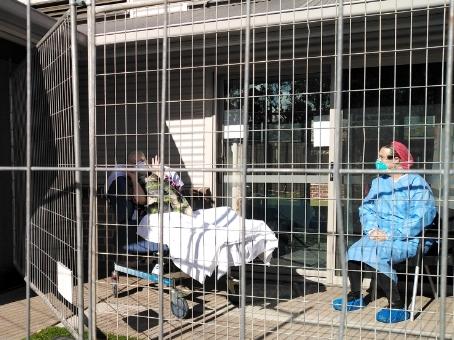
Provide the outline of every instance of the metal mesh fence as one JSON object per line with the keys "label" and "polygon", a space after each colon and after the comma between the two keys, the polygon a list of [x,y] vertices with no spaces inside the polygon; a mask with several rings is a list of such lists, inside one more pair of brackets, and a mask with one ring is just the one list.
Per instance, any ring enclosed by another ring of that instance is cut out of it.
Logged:
{"label": "metal mesh fence", "polygon": [[[75,160],[69,37],[69,15],[38,45],[35,62],[33,123],[33,166],[55,167],[54,171],[33,171],[31,243],[32,284],[59,311],[75,312],[74,306],[57,297],[57,261],[72,270],[73,283],[81,266],[77,262],[76,170],[89,171],[89,248],[88,255],[89,305],[88,318],[90,335],[96,339],[96,332],[143,338],[345,338],[448,338],[454,336],[454,232],[452,101],[452,40],[454,9],[447,1],[410,0],[354,1],[275,1],[139,2],[96,7],[93,0],[88,5],[88,98],[88,126],[89,168],[81,168]],[[21,164],[21,116],[14,117],[15,166]],[[24,191],[19,172],[14,179],[17,212],[21,211],[19,195]],[[60,314],[74,331],[77,327],[66,315]],[[409,149],[403,149],[391,141],[402,141]],[[12,81],[23,84],[20,74]],[[23,225],[18,214],[16,225]]]}
{"label": "metal mesh fence", "polygon": [[[251,3],[251,40],[246,42],[246,2],[218,3],[204,5],[170,4],[167,30],[160,8],[127,8],[109,13],[109,20],[100,9],[96,29],[96,148],[99,187],[109,185],[110,172],[103,172],[101,168],[128,165],[128,153],[141,149],[149,160],[157,154],[166,167],[179,173],[185,184],[183,193],[201,214],[209,212],[205,194],[210,191],[212,206],[227,206],[239,212],[245,200],[244,218],[264,221],[279,241],[268,267],[257,258],[247,264],[245,277],[234,267],[226,276],[201,283],[193,278],[175,282],[189,304],[189,317],[180,321],[172,312],[172,293],[160,304],[158,287],[129,273],[114,275],[114,287],[121,292],[106,299],[97,320],[116,320],[118,333],[130,335],[159,336],[159,323],[164,325],[164,336],[175,337],[234,337],[297,336],[308,337],[329,334],[334,337],[341,323],[330,302],[343,292],[334,287],[342,282],[339,243],[340,229],[336,225],[336,200],[341,204],[346,250],[361,237],[363,230],[357,211],[377,174],[373,169],[379,148],[394,140],[403,140],[415,157],[415,168],[425,177],[434,192],[440,214],[443,200],[440,189],[443,141],[447,14],[447,4],[358,1],[346,4],[343,22],[342,91],[340,142],[335,141],[336,100],[336,47],[337,3],[271,2]],[[145,272],[151,272],[157,260],[150,251],[128,250],[124,245],[140,243],[141,220],[118,222],[119,206],[103,200],[99,206],[108,216],[97,226],[104,237],[98,248],[98,261],[102,260],[98,299],[108,295],[112,284],[107,277],[123,255],[126,259],[126,267],[139,271],[140,258]],[[410,338],[435,335],[439,327],[438,303],[419,295],[416,303],[417,321],[386,325],[375,322],[375,315],[387,304],[385,299],[377,299],[362,311],[347,315],[345,332],[379,338],[401,333]],[[400,290],[407,306],[412,302],[414,267],[404,260],[399,270]],[[170,231],[164,227],[164,239],[181,247],[184,228]],[[418,279],[419,292],[427,291],[426,277],[439,278],[440,266],[436,265]],[[167,61],[165,112],[161,117],[163,62]],[[341,172],[338,198],[335,190],[332,166],[337,164]],[[244,282],[243,295],[230,288],[237,279]],[[171,250],[164,262],[173,262],[181,268]],[[203,245],[190,245],[204,258]],[[194,197],[194,188],[202,191],[202,201]],[[168,34],[167,49],[163,50],[163,32]],[[452,328],[452,307],[445,320]],[[246,107],[248,111],[247,128],[242,126]],[[247,175],[239,171],[247,158]],[[250,79],[245,86],[245,71],[249,67]],[[250,63],[245,62],[245,50],[250,50]],[[368,273],[364,272],[364,288],[368,288]],[[242,191],[242,180],[246,180],[246,199]],[[247,149],[243,144],[246,132],[248,136]],[[165,149],[163,155],[159,150],[163,141]],[[218,233],[223,229],[220,224],[215,227]],[[453,280],[450,268],[447,281]],[[241,309],[241,297],[247,301]],[[128,199],[135,200],[130,191]],[[200,238],[202,244],[210,239]],[[165,129],[160,130],[163,118]],[[452,294],[452,283],[447,286]]]}
{"label": "metal mesh fence", "polygon": [[[77,171],[68,171],[63,168],[81,166],[76,163],[75,136],[74,115],[72,80],[73,73],[72,69],[71,24],[69,10],[33,49],[32,61],[31,96],[32,100],[31,129],[31,164],[35,168],[31,176],[31,203],[29,208],[31,216],[30,235],[30,269],[29,276],[31,287],[48,305],[74,334],[77,334],[78,325],[77,308],[83,306],[77,287],[83,287],[82,274],[77,262],[79,249],[77,239],[77,221],[81,221],[80,210],[77,216],[77,200],[81,198],[76,193],[80,180],[76,181]],[[25,64],[17,70],[12,82],[14,119],[12,121],[14,146],[13,153],[13,165],[18,166],[25,166],[26,115],[24,95],[25,85]],[[13,183],[16,201],[15,205],[16,262],[25,273],[25,211],[27,207],[23,204],[25,195],[25,172],[17,172]]]}

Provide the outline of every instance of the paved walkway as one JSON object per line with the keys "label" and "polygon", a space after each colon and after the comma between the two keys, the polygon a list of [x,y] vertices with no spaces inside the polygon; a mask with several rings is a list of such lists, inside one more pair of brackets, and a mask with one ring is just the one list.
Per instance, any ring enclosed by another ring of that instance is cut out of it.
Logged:
{"label": "paved walkway", "polygon": [[[318,286],[308,282],[300,288],[294,283],[291,290],[283,284],[279,285],[267,284],[266,291],[268,298],[264,299],[264,292],[260,290],[264,282],[255,286],[254,291],[256,298],[247,300],[245,331],[247,339],[337,339],[340,314],[332,310],[330,303],[332,299],[341,295],[341,288]],[[156,287],[136,278],[121,276],[118,297],[112,295],[109,280],[99,280],[98,285],[98,295],[104,298],[97,304],[97,325],[103,332],[148,339],[158,338],[159,331],[158,318],[158,295]],[[190,309],[188,317],[182,320],[176,319],[171,313],[169,295],[164,294],[164,339],[238,339],[240,326],[240,310],[229,302],[224,291],[218,291],[194,286],[194,293],[186,296]],[[375,322],[375,313],[387,303],[383,298],[372,303],[363,310],[348,314],[346,334],[346,338],[371,339],[434,339],[438,331],[439,303],[420,296],[416,305],[418,312],[416,320],[389,325]],[[453,315],[454,299],[450,296],[447,300],[447,331],[450,337],[454,329]],[[292,292],[292,296],[287,296],[288,292]]]}
{"label": "paved walkway", "polygon": [[[23,339],[26,335],[26,312],[25,287],[16,289],[0,295],[0,339]],[[31,332],[34,333],[42,329],[55,324],[59,321],[57,319],[54,315],[44,303],[41,298],[37,296],[33,296],[31,299]]]}
{"label": "paved walkway", "polygon": [[[330,301],[342,293],[339,287],[324,287],[306,282],[301,290],[294,282],[291,290],[281,285],[266,285],[266,294],[260,290],[260,284],[254,288],[254,298],[247,301],[245,330],[247,339],[336,339],[339,323],[339,314],[331,310]],[[109,279],[99,280],[97,286],[98,303],[97,308],[97,327],[105,334],[115,334],[146,339],[156,339],[159,333],[158,316],[158,293],[156,287],[136,278],[121,276],[118,297],[113,296]],[[224,291],[195,286],[189,291],[187,286],[179,286],[189,294],[186,298],[190,308],[189,315],[183,320],[176,319],[170,312],[168,291],[164,296],[164,338],[193,339],[238,339],[240,324],[240,312],[237,306],[229,302]],[[348,314],[346,334],[346,338],[371,339],[435,339],[438,330],[439,306],[438,302],[420,296],[417,305],[418,314],[415,321],[408,321],[393,325],[386,325],[375,322],[374,316],[377,310],[387,303],[382,298],[360,311]],[[25,335],[25,288],[0,295],[0,339],[23,339]],[[34,296],[31,300],[32,306],[31,333],[58,323],[57,319],[39,297]],[[447,300],[447,333],[454,333],[454,298],[450,296]],[[68,322],[76,321],[69,317]],[[287,296],[288,291],[292,292],[291,296]]]}

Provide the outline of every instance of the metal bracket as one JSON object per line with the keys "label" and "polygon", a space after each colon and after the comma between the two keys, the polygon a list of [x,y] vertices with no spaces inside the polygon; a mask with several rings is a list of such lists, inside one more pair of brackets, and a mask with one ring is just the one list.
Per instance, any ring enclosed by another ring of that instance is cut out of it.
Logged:
{"label": "metal bracket", "polygon": [[[330,172],[329,177],[329,181],[331,181],[332,183],[333,179],[333,172]],[[334,162],[330,162],[330,170],[333,170],[334,168]]]}
{"label": "metal bracket", "polygon": [[74,5],[78,7],[88,7],[86,6],[90,5],[91,0],[69,0],[69,5]]}

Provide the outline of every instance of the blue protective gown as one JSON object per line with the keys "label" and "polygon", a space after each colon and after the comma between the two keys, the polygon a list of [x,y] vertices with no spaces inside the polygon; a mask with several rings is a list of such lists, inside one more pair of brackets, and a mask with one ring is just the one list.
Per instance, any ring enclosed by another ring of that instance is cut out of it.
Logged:
{"label": "blue protective gown", "polygon": [[[363,231],[363,237],[349,248],[347,256],[348,260],[359,261],[367,264],[396,281],[398,276],[392,266],[416,255],[419,239],[415,237],[421,234],[422,230],[433,222],[436,215],[435,203],[432,192],[428,184],[421,176],[414,174],[407,174],[402,176],[395,182],[392,177],[385,175],[373,180],[370,190],[359,209],[359,214]],[[372,230],[377,228],[387,234],[387,241],[382,241],[371,240],[368,235]]]}

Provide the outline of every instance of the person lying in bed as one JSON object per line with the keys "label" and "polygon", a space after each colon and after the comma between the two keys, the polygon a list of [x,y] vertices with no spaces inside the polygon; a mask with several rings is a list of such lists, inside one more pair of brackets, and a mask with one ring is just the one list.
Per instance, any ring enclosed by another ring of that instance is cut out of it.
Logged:
{"label": "person lying in bed", "polygon": [[[128,165],[143,168],[144,171],[126,171],[131,187],[131,195],[133,203],[141,206],[145,206],[146,214],[142,216],[136,229],[137,235],[152,244],[158,245],[159,239],[159,227],[164,227],[164,245],[168,245],[169,255],[175,265],[182,271],[203,284],[206,277],[211,275],[217,267],[218,278],[227,273],[230,266],[237,266],[241,264],[242,220],[239,214],[229,207],[219,207],[208,209],[201,209],[193,212],[186,198],[182,195],[181,190],[183,183],[177,174],[169,171],[165,171],[163,209],[164,217],[161,225],[159,214],[160,179],[159,158],[155,156],[148,162],[143,152],[135,151],[128,156]],[[259,256],[265,264],[269,265],[274,250],[278,245],[278,241],[273,231],[268,227],[264,221],[245,219],[245,259],[247,264]]]}
{"label": "person lying in bed", "polygon": [[[158,248],[158,244],[150,242],[137,238],[136,230],[138,224],[147,213],[157,213],[159,210],[159,157],[154,157],[149,165],[145,154],[139,150],[130,153],[127,159],[127,164],[117,164],[116,167],[120,168],[124,168],[124,171],[114,171],[109,174],[106,185],[106,191],[110,206],[115,217],[115,222],[118,227],[117,238],[118,244],[122,250],[130,252],[155,252]],[[164,199],[165,211],[175,211],[182,212],[186,214],[192,214],[192,210],[187,201],[179,192],[184,184],[175,172],[165,171]],[[134,167],[141,167],[145,170],[140,172],[132,171],[128,171],[128,167]],[[148,194],[144,194],[147,190]]]}
{"label": "person lying in bed", "polygon": [[[128,157],[128,161],[129,165],[135,165],[144,169],[144,172],[138,172],[128,171],[127,174],[131,182],[132,188],[132,199],[134,203],[140,206],[146,206],[147,213],[152,214],[159,212],[160,175],[159,166],[159,157],[156,156],[151,159],[150,165],[142,151],[134,151]],[[181,189],[184,184],[175,172],[165,171],[164,176],[164,212],[180,212],[187,215],[192,215],[192,209],[187,200],[181,193]]]}

